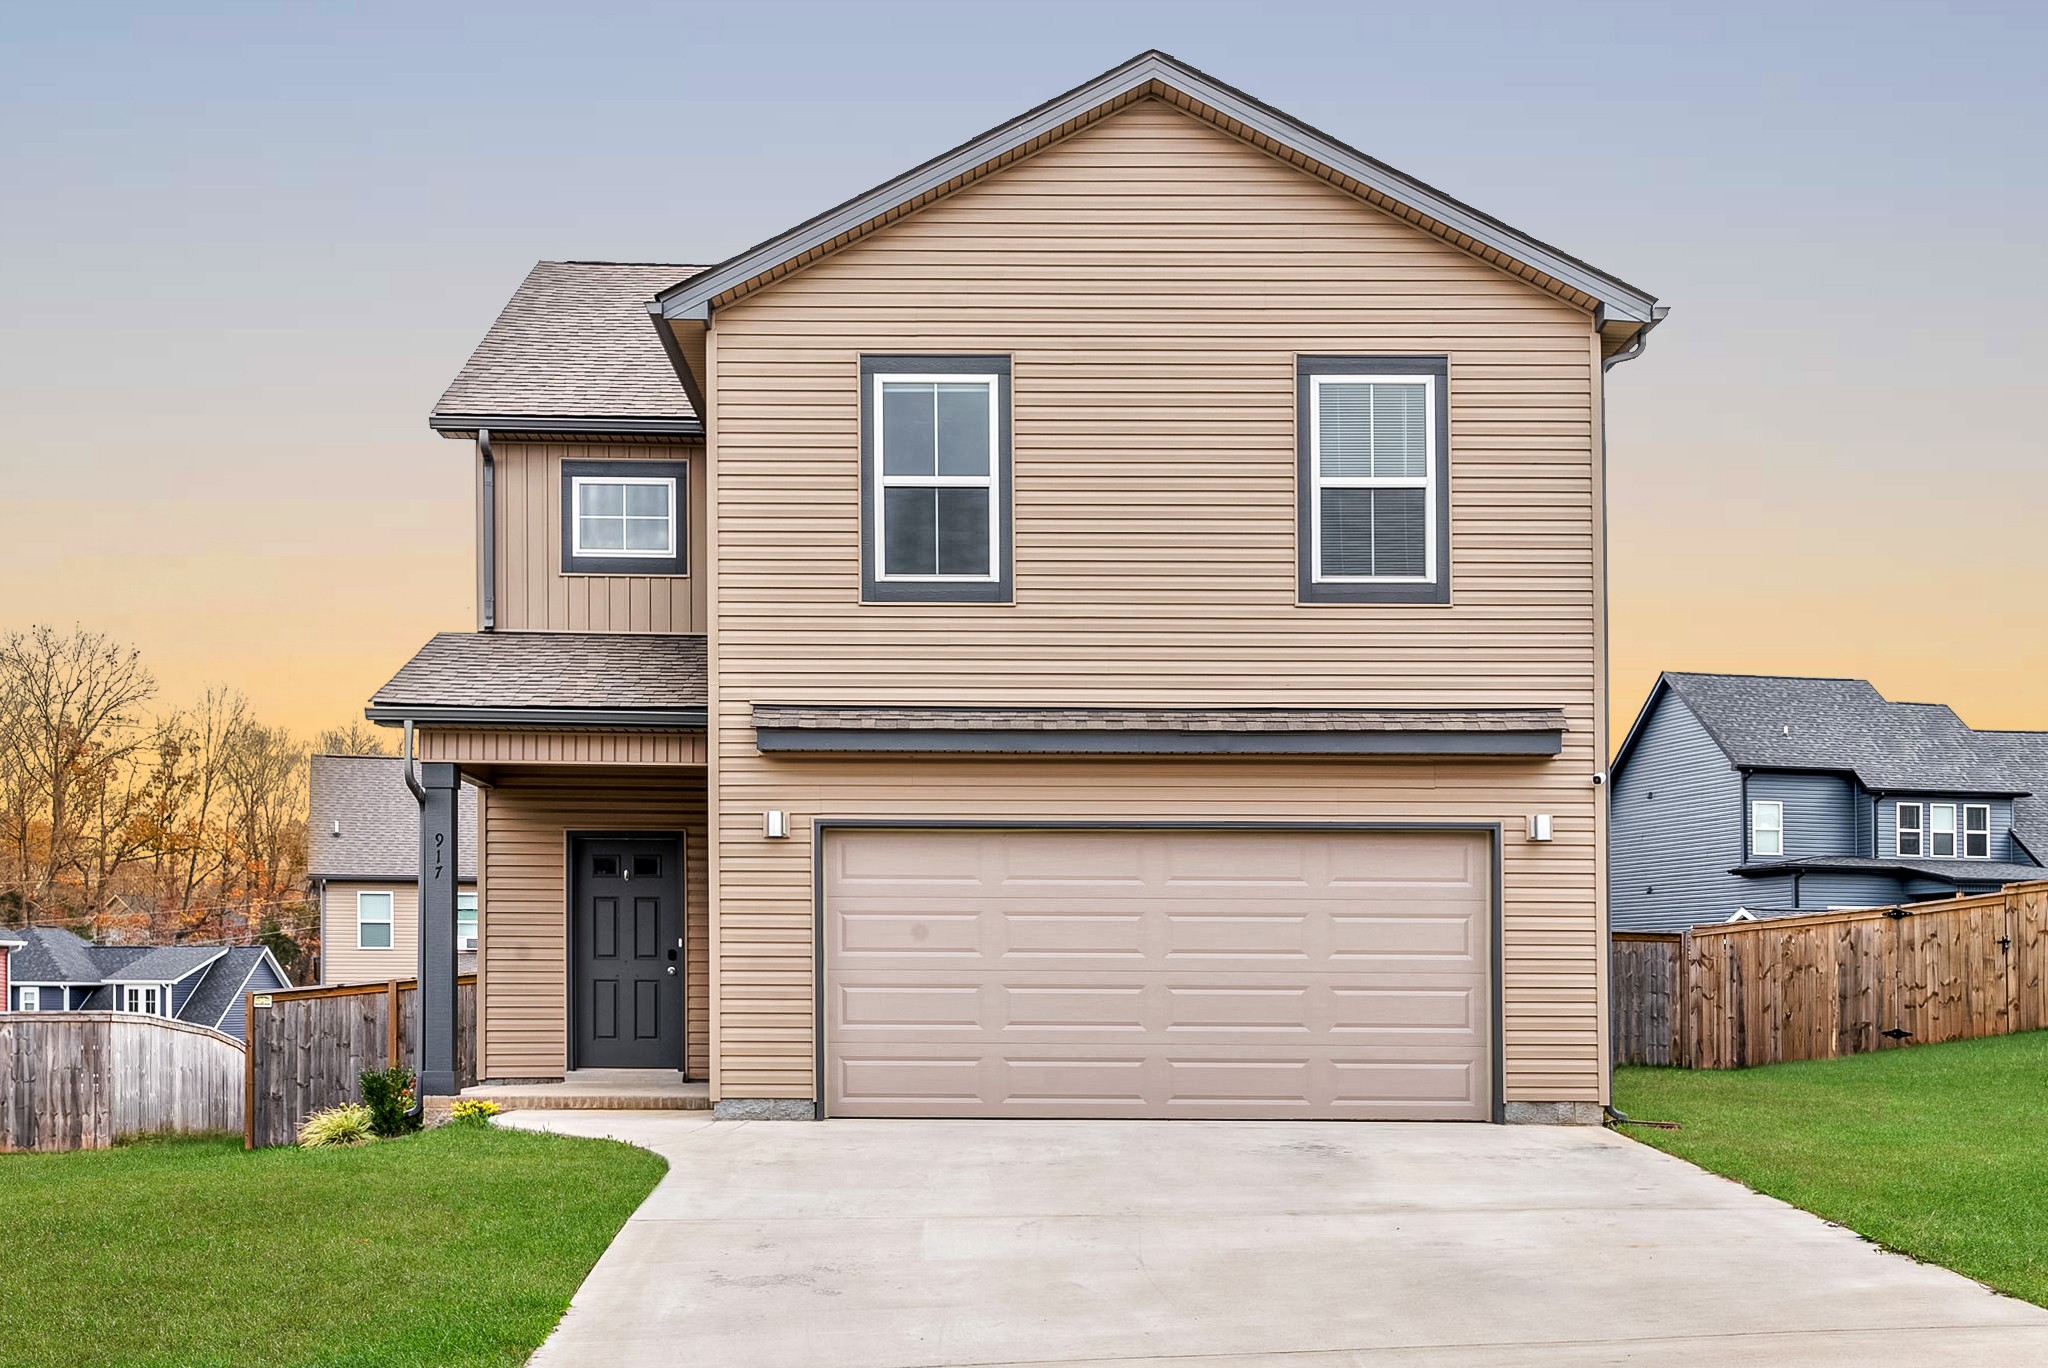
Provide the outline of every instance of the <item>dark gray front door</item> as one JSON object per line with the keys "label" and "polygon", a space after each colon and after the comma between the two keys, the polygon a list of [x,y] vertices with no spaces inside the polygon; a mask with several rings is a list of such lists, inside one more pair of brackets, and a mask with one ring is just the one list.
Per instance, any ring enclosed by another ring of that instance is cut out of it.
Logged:
{"label": "dark gray front door", "polygon": [[682,1068],[684,984],[681,846],[675,837],[577,836],[572,843],[572,958],[573,1068]]}

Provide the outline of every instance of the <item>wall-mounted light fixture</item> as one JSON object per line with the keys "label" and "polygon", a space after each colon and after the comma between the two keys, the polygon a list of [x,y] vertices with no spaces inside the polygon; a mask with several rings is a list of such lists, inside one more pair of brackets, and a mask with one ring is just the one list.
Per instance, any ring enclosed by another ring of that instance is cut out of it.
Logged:
{"label": "wall-mounted light fixture", "polygon": [[1526,830],[1527,840],[1534,842],[1548,842],[1552,840],[1553,826],[1553,814],[1529,814],[1526,820]]}
{"label": "wall-mounted light fixture", "polygon": [[787,814],[781,810],[769,810],[764,813],[764,836],[773,839],[783,839],[789,836]]}

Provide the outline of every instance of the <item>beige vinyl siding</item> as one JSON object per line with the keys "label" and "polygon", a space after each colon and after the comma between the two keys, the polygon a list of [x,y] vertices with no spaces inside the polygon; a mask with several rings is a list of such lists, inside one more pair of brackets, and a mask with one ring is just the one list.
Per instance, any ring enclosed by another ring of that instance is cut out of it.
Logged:
{"label": "beige vinyl siding", "polygon": [[707,871],[703,773],[685,770],[656,774],[646,770],[497,773],[484,805],[481,840],[487,898],[480,958],[483,986],[480,1076],[494,1079],[561,1077],[567,1061],[567,841],[570,832],[671,831],[685,835],[686,1073],[703,1078],[709,1068]]}
{"label": "beige vinyl siding", "polygon": [[[1594,402],[1598,374],[1591,316],[1157,101],[1142,102],[716,313],[711,339],[717,543],[713,686],[720,842],[720,1096],[811,1096],[811,868],[806,819],[816,816],[1481,821],[1505,825],[1506,1099],[1596,1101],[1602,1096],[1597,811],[1601,694]],[[1562,756],[1539,762],[771,760],[755,751],[747,709],[755,702],[1230,705],[1557,706],[1570,720]],[[1449,607],[1296,605],[1294,364],[1298,353],[1449,355],[1453,603]],[[1015,605],[860,605],[858,363],[861,353],[1007,352],[1014,362]],[[1519,837],[1527,812],[1555,814],[1557,840],[1532,846]],[[763,842],[760,811],[792,810],[795,840]]]}
{"label": "beige vinyl siding", "polygon": [[701,765],[705,763],[705,737],[696,733],[570,732],[527,731],[477,731],[431,728],[418,731],[417,748],[421,761],[446,761],[472,766],[506,764],[621,765]]}
{"label": "beige vinyl siding", "polygon": [[[701,444],[623,444],[505,441],[493,443],[498,495],[497,624],[502,630],[571,631],[698,632],[703,631],[704,465]],[[689,471],[685,516],[690,576],[562,574],[561,463],[565,460],[641,460],[688,461]]]}
{"label": "beige vinyl siding", "polygon": [[[414,977],[418,966],[417,882],[330,882],[325,885],[322,938],[322,984],[330,987]],[[358,949],[357,892],[391,892],[393,908],[393,946],[389,949]],[[473,886],[462,885],[465,892]]]}

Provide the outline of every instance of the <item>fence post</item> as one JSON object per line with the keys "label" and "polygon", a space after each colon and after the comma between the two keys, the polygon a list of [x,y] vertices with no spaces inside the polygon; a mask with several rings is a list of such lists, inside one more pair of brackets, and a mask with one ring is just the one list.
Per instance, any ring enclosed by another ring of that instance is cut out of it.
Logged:
{"label": "fence post", "polygon": [[254,1004],[255,993],[251,991],[244,994],[244,1150],[255,1149],[256,1119],[255,1058],[257,1028]]}
{"label": "fence post", "polygon": [[400,1009],[399,980],[392,979],[387,982],[386,992],[387,1030],[387,1068],[397,1068],[401,1063],[400,1052]]}

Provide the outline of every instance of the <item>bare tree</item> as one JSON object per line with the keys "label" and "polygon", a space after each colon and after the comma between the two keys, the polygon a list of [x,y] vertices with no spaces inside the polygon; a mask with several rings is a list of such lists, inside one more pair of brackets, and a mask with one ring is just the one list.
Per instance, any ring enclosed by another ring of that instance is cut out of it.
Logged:
{"label": "bare tree", "polygon": [[12,866],[6,873],[7,888],[17,896],[27,925],[59,912],[90,915],[81,849],[91,826],[101,824],[108,795],[133,793],[121,773],[149,738],[140,713],[156,692],[156,682],[136,650],[77,627],[68,636],[42,625],[0,638],[0,774],[0,809],[9,825],[5,838]]}
{"label": "bare tree", "polygon": [[358,719],[352,721],[345,727],[333,727],[319,733],[313,743],[312,752],[316,754],[354,756],[388,756],[396,754],[395,748],[385,732]]}

